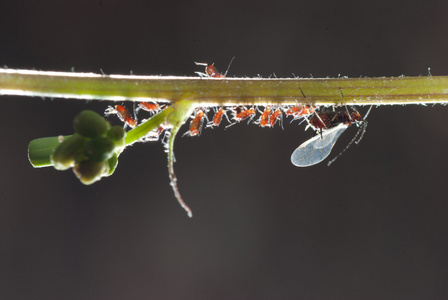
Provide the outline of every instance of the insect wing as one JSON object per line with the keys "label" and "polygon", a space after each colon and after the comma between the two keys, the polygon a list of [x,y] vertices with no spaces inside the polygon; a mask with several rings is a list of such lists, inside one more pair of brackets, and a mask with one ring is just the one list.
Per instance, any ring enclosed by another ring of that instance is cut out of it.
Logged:
{"label": "insect wing", "polygon": [[313,137],[302,144],[292,153],[291,157],[291,161],[293,165],[300,167],[305,167],[314,165],[322,161],[327,158],[340,135],[349,127],[345,124],[341,124],[336,127],[331,128],[322,132],[322,136],[319,134]]}

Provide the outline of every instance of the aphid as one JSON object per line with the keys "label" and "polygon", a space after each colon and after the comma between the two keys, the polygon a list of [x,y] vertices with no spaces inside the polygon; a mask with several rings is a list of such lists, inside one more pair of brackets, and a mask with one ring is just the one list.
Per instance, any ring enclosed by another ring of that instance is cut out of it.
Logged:
{"label": "aphid", "polygon": [[296,119],[302,117],[312,114],[314,112],[315,108],[314,106],[304,105],[295,105],[297,106],[290,107],[285,113],[286,117],[290,116],[291,115]]}
{"label": "aphid", "polygon": [[281,116],[282,116],[282,112],[280,108],[276,108],[278,109],[276,110],[270,115],[269,120],[269,127],[273,127]]}
{"label": "aphid", "polygon": [[[285,111],[286,118],[287,117],[291,115],[293,116],[293,120],[291,122],[295,120],[309,115],[313,113],[314,113],[316,107],[314,104],[313,106],[309,105],[302,105],[296,104],[296,106],[291,107]],[[306,96],[301,88],[299,87],[300,90],[303,96],[303,101],[306,101]]]}
{"label": "aphid", "polygon": [[106,109],[105,114],[107,116],[115,113],[124,124],[133,128],[137,125],[137,123],[135,119],[131,117],[130,113],[128,111],[124,106],[120,105],[116,105],[115,107],[110,106]]}
{"label": "aphid", "polygon": [[248,109],[245,107],[238,106],[233,108],[233,117],[232,119],[236,121],[225,127],[227,128],[236,124],[244,120],[249,118],[248,123],[255,117],[255,109],[253,108]]}
{"label": "aphid", "polygon": [[259,123],[261,127],[265,127],[268,123],[270,114],[271,114],[271,107],[269,106],[268,105],[262,113],[259,119]]}
{"label": "aphid", "polygon": [[244,108],[244,109],[235,114],[235,115],[233,118],[235,121],[240,122],[246,119],[254,116],[255,114],[255,109],[253,108],[248,109]]}
{"label": "aphid", "polygon": [[309,120],[309,125],[316,129],[321,131],[323,130],[332,128],[340,124],[346,124],[349,126],[354,123],[360,122],[364,121],[359,112],[355,111],[351,113],[347,111],[327,111],[325,112],[319,112],[314,114]]}
{"label": "aphid", "polygon": [[[165,135],[169,132],[164,130],[168,129],[169,128],[165,125],[167,124],[161,124],[158,128],[151,131],[140,140],[144,142],[149,142],[158,141],[160,138],[161,134],[165,131]],[[163,137],[162,142],[166,139],[164,138]]]}
{"label": "aphid", "polygon": [[157,112],[164,107],[162,106],[161,108],[158,103],[152,102],[143,102],[138,104],[138,108],[136,109],[142,109],[149,112],[153,113]]}
{"label": "aphid", "polygon": [[228,119],[226,112],[226,110],[222,108],[221,108],[215,112],[212,122],[209,122],[207,125],[207,127],[210,127],[219,126],[222,120],[222,117],[225,116],[229,122],[230,124],[230,122]]}
{"label": "aphid", "polygon": [[[350,113],[347,111],[330,111],[326,112],[316,112],[309,121],[309,125],[319,133],[302,144],[291,154],[291,162],[296,166],[305,167],[314,165],[324,160],[330,153],[337,140],[340,136],[350,125],[355,124],[360,127],[354,138],[338,156],[329,162],[328,166],[337,159],[357,138],[361,134],[356,143],[358,143],[362,137],[366,129],[367,123],[357,111]],[[371,107],[366,115],[366,119],[370,111]]]}
{"label": "aphid", "polygon": [[193,119],[190,123],[190,126],[189,131],[188,131],[183,135],[195,136],[199,136],[201,132],[203,123],[204,121],[204,117],[206,118],[205,114],[202,110],[198,110],[195,115]]}
{"label": "aphid", "polygon": [[202,77],[217,78],[225,78],[232,63],[235,57],[233,57],[230,62],[226,71],[224,74],[219,73],[216,67],[212,64],[210,65],[206,63],[201,63],[195,62],[196,65],[201,65],[205,66],[205,73],[199,72],[194,72],[197,74]]}
{"label": "aphid", "polygon": [[220,74],[214,64],[210,65],[209,65],[206,63],[199,63],[195,62],[196,65],[204,65],[205,67],[205,73],[199,72],[195,72],[202,77],[221,78],[225,77],[225,75]]}

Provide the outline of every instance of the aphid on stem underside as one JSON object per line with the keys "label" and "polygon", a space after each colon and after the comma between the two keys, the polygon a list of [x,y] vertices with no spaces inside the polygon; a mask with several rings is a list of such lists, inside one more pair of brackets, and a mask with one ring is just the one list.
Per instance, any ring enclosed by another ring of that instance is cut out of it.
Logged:
{"label": "aphid on stem underside", "polygon": [[112,114],[116,114],[119,118],[125,124],[124,127],[128,126],[132,128],[136,127],[137,123],[135,119],[131,117],[130,113],[128,111],[124,106],[120,105],[116,105],[115,107],[109,106],[106,110],[104,115],[108,116]]}
{"label": "aphid on stem underside", "polygon": [[307,116],[313,113],[315,113],[314,112],[316,108],[315,106],[305,105],[296,105],[287,109],[285,113],[286,117],[293,115],[293,120],[294,120]]}
{"label": "aphid on stem underside", "polygon": [[[315,112],[316,106],[314,105],[303,105],[297,104],[294,106],[289,108],[285,113],[286,117],[290,116],[291,115],[293,116],[293,120],[291,122],[297,119],[299,119],[307,116]],[[301,88],[299,87],[300,90],[303,96],[305,102],[306,96]]]}
{"label": "aphid on stem underside", "polygon": [[226,111],[224,108],[220,108],[220,109],[216,111],[212,120],[212,121],[207,124],[207,127],[215,127],[219,126],[222,120],[222,117],[225,116],[229,122],[230,124],[230,121],[227,116]]}
{"label": "aphid on stem underside", "polygon": [[143,102],[138,104],[137,113],[138,111],[138,110],[142,109],[148,112],[152,113],[156,113],[161,110],[165,108],[165,105],[159,105],[158,103],[154,102]]}
{"label": "aphid on stem underside", "polygon": [[[269,127],[274,127],[274,126],[278,120],[282,118],[282,110],[279,108],[278,108],[270,115],[269,120]],[[280,121],[282,122],[281,119]]]}
{"label": "aphid on stem underside", "polygon": [[184,135],[194,136],[198,136],[201,134],[203,122],[204,122],[204,118],[208,118],[207,117],[203,110],[199,109],[196,113],[193,119],[190,123],[190,126],[189,131],[187,131]]}
{"label": "aphid on stem underside", "polygon": [[234,122],[227,126],[225,127],[227,128],[241,122],[242,121],[249,118],[248,123],[255,117],[255,110],[253,107],[249,109],[243,106],[240,106],[232,108],[233,113],[233,117],[232,119],[236,122]]}
{"label": "aphid on stem underside", "polygon": [[264,127],[268,125],[269,117],[271,113],[271,106],[267,105],[269,106],[266,106],[263,112],[262,112],[258,122],[261,127]]}
{"label": "aphid on stem underside", "polygon": [[167,135],[169,131],[167,130],[169,130],[168,126],[164,123],[165,124],[161,124],[158,128],[151,131],[140,140],[143,142],[152,142],[157,141],[159,140],[162,133],[165,132],[165,134],[162,140],[162,144],[166,144],[166,141],[165,141],[168,136]]}

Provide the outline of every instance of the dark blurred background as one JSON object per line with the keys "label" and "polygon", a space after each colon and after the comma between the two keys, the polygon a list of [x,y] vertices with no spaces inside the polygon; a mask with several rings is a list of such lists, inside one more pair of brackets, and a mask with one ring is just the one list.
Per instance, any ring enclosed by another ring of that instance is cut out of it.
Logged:
{"label": "dark blurred background", "polygon": [[[448,270],[447,127],[445,106],[378,107],[372,111],[366,135],[360,145],[354,145],[329,168],[325,163],[309,168],[296,168],[289,162],[292,151],[313,134],[295,123],[271,129],[242,124],[227,129],[204,130],[199,138],[177,138],[175,147],[177,162],[175,166],[182,195],[193,210],[194,219],[188,218],[175,199],[168,180],[165,154],[160,143],[138,144],[124,152],[115,175],[91,186],[83,186],[70,171],[58,172],[51,168],[33,169],[27,159],[27,144],[34,138],[72,133],[72,118],[84,108],[102,113],[110,103],[2,96],[0,208],[0,299],[446,299],[448,292]],[[70,70],[112,74],[167,75],[191,75],[203,69],[194,65],[194,61],[213,63],[224,72],[232,56],[236,57],[229,72],[229,76],[268,76],[289,77],[293,73],[300,77],[375,76],[427,76],[429,66],[433,75],[448,75],[448,2],[395,1],[216,1],[14,1],[0,0],[0,64],[13,68],[64,71]],[[357,130],[350,128],[336,145],[330,158],[344,148]]]}

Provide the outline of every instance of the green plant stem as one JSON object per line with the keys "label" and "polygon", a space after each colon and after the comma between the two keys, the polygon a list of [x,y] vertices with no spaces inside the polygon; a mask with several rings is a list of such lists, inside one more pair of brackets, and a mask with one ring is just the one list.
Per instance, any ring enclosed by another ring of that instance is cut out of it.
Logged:
{"label": "green plant stem", "polygon": [[[387,78],[338,78],[308,79],[295,78],[287,79],[235,78],[213,78],[158,76],[143,76],[101,75],[90,73],[45,72],[40,71],[0,69],[0,95],[21,95],[83,99],[91,99],[121,101],[144,101],[153,100],[161,102],[177,102],[183,100],[195,100],[199,106],[220,106],[241,104],[252,105],[281,104],[285,105],[299,103],[312,104],[324,104],[372,105],[448,103],[448,76],[395,77]],[[344,95],[344,101],[341,96],[341,89]],[[299,88],[303,90],[305,98]]]}
{"label": "green plant stem", "polygon": [[170,106],[153,116],[146,122],[127,132],[125,139],[125,145],[127,146],[132,144],[136,142],[147,134],[151,131],[157,129],[167,118],[174,110],[173,107]]}

